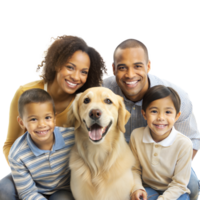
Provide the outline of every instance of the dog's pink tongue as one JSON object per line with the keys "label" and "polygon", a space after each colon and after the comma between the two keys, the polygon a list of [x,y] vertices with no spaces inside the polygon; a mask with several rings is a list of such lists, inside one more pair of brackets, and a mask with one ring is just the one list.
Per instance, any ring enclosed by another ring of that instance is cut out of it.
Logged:
{"label": "dog's pink tongue", "polygon": [[89,137],[93,140],[100,140],[102,137],[102,127],[100,127],[100,126],[96,124],[91,127],[91,131],[89,131]]}

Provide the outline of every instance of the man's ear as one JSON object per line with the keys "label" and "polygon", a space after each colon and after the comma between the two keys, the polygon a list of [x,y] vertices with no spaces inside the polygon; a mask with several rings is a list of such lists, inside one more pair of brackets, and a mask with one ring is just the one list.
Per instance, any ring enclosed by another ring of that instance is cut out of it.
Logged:
{"label": "man's ear", "polygon": [[24,125],[22,118],[19,116],[17,116],[17,120],[20,126],[23,130],[26,128]]}
{"label": "man's ear", "polygon": [[115,75],[115,67],[114,62],[111,61],[110,63],[110,67],[112,75]]}
{"label": "man's ear", "polygon": [[147,68],[148,72],[148,73],[152,73],[154,69],[154,62],[153,58],[150,58],[147,65],[148,70]]}

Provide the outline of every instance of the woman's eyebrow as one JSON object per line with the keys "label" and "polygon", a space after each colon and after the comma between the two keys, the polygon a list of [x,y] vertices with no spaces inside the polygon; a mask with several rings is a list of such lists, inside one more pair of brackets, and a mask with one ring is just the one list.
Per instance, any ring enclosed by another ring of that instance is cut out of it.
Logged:
{"label": "woman's eyebrow", "polygon": [[[77,66],[73,63],[72,63],[68,62],[75,67]],[[90,70],[88,68],[84,68],[82,69],[87,69]]]}

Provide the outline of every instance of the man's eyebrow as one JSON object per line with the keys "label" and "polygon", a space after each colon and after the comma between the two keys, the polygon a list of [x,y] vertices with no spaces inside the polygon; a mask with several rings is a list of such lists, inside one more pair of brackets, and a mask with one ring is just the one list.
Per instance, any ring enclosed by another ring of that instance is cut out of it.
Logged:
{"label": "man's eyebrow", "polygon": [[118,63],[117,68],[123,66],[124,66],[125,68],[126,64],[119,64]]}
{"label": "man's eyebrow", "polygon": [[[144,63],[142,62],[137,62],[133,63],[133,65],[144,65]],[[118,64],[117,67],[117,68],[122,66],[126,67],[126,64],[120,63],[122,64]]]}
{"label": "man's eyebrow", "polygon": [[137,62],[133,64],[135,65],[140,64],[144,65],[145,64],[141,62]]}

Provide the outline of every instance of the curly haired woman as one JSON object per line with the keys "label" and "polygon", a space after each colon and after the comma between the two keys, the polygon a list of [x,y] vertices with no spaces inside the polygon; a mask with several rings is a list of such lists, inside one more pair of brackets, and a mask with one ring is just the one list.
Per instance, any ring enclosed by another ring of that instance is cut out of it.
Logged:
{"label": "curly haired woman", "polygon": [[[23,92],[29,89],[36,88],[40,88],[45,90],[51,95],[53,99],[55,104],[56,114],[56,125],[62,127],[66,126],[67,120],[67,113],[69,107],[73,101],[76,94],[85,90],[88,88],[101,85],[103,73],[106,72],[104,62],[99,53],[93,48],[88,46],[83,39],[73,36],[68,36],[64,35],[56,38],[52,45],[48,49],[45,58],[41,65],[38,66],[38,69],[43,66],[42,80],[32,82],[20,87],[16,92],[11,103],[10,110],[9,125],[8,129],[7,138],[3,148],[4,154],[8,162],[8,155],[11,147],[14,142],[19,136],[23,135],[24,131],[20,127],[17,121],[18,111],[18,100]],[[0,200],[9,199],[18,199],[18,197],[16,196],[14,184],[10,174],[0,181]]]}

